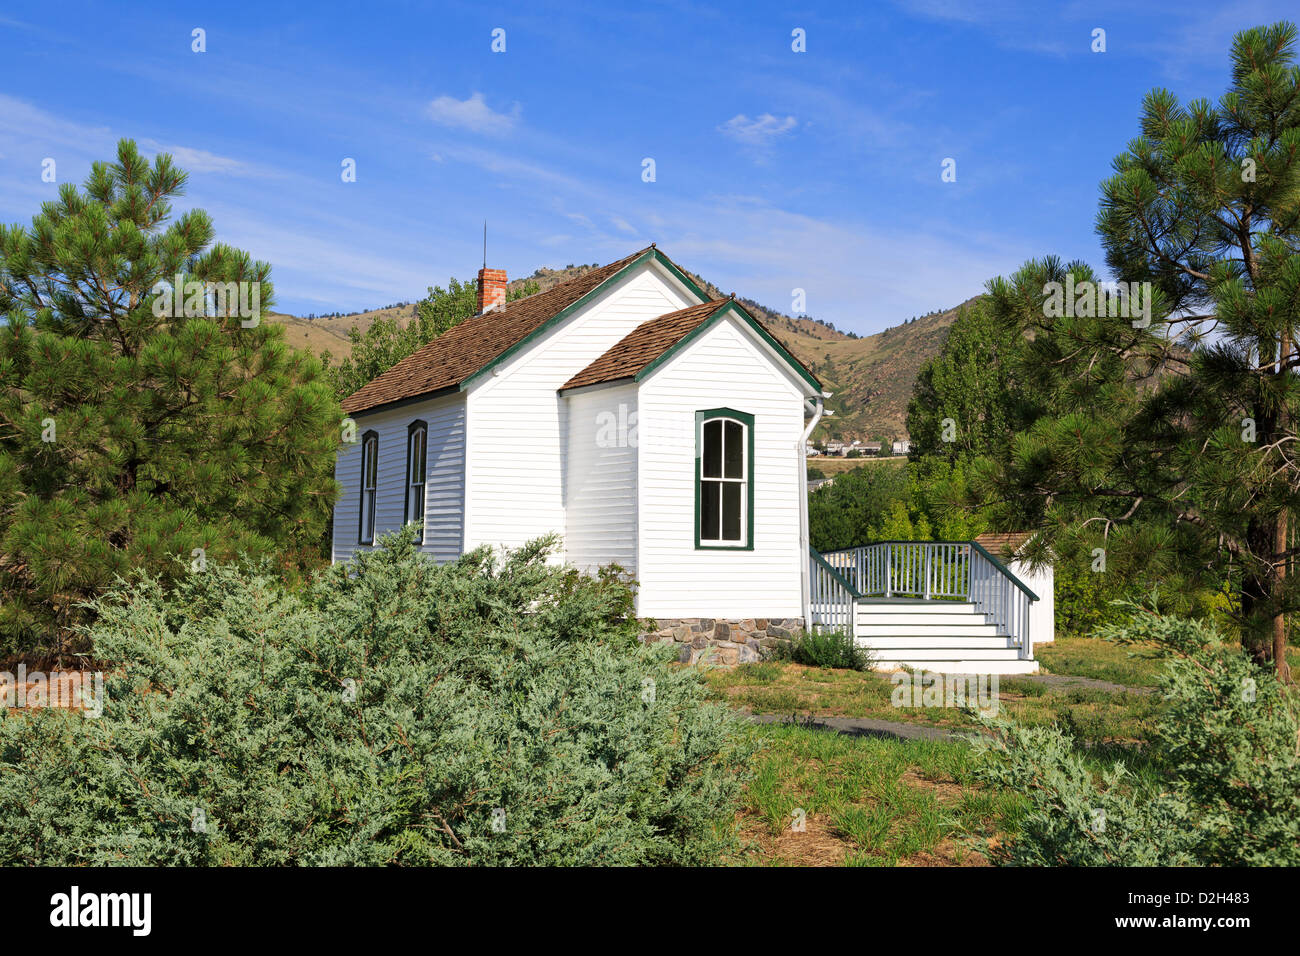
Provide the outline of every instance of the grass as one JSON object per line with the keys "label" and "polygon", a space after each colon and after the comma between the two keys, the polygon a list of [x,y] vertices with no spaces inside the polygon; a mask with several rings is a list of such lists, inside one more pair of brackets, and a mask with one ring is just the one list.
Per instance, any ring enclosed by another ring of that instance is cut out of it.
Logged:
{"label": "grass", "polygon": [[[964,730],[972,729],[971,719],[953,707],[898,707],[892,702],[896,682],[887,674],[809,667],[791,663],[766,662],[710,672],[707,678],[716,697],[754,713],[809,716],[869,718]],[[1073,687],[1053,687],[1021,678],[1007,677],[998,680],[997,701],[999,712],[1026,726],[1060,723],[1074,731],[1087,746],[1127,750],[1137,749],[1162,704],[1154,695],[1116,692]]]}
{"label": "grass", "polygon": [[1035,646],[1034,653],[1045,672],[1091,678],[1135,687],[1155,687],[1163,663],[1148,653],[1098,638],[1060,634],[1054,642]]}
{"label": "grass", "polygon": [[841,474],[859,467],[893,466],[900,467],[908,461],[907,456],[875,457],[862,457],[854,459],[836,456],[820,456],[807,458],[807,467],[811,469],[818,469],[827,477],[835,477]]}
{"label": "grass", "polygon": [[971,754],[967,744],[854,737],[793,725],[770,725],[750,729],[765,744],[746,792],[740,823],[747,847],[742,861],[757,865],[942,866],[987,865],[985,848],[1014,834],[1026,803],[1021,794],[992,792],[973,783]]}
{"label": "grass", "polygon": [[[1091,678],[1136,687],[1156,687],[1162,666],[1162,661],[1143,649],[1127,647],[1100,638],[1059,634],[1053,643],[1034,646],[1034,655],[1047,673]],[[1294,673],[1300,673],[1300,647],[1288,644],[1287,659]]]}

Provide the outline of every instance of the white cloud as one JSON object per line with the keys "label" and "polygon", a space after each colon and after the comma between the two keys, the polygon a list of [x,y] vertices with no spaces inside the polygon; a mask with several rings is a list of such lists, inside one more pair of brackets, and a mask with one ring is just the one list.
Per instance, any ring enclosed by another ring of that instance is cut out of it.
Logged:
{"label": "white cloud", "polygon": [[474,92],[470,97],[463,101],[451,96],[443,95],[430,102],[426,109],[427,117],[442,125],[490,135],[502,135],[509,132],[517,122],[521,113],[521,108],[517,102],[509,113],[496,112],[487,104],[482,92]]}
{"label": "white cloud", "polygon": [[553,188],[562,188],[577,192],[590,191],[581,180],[537,163],[519,159],[516,155],[509,155],[476,147],[453,144],[443,144],[432,158],[439,162],[449,159],[455,162],[466,163],[508,179],[519,180],[531,180],[543,183]]}
{"label": "white cloud", "polygon": [[777,137],[788,132],[798,126],[795,117],[791,116],[780,118],[768,113],[764,113],[751,120],[746,114],[738,114],[719,127],[719,131],[745,145],[757,147],[766,147]]}
{"label": "white cloud", "polygon": [[188,173],[219,173],[240,176],[263,175],[256,166],[233,158],[219,155],[201,149],[177,145],[165,145],[151,139],[144,139],[139,143],[147,151],[171,154],[177,165]]}

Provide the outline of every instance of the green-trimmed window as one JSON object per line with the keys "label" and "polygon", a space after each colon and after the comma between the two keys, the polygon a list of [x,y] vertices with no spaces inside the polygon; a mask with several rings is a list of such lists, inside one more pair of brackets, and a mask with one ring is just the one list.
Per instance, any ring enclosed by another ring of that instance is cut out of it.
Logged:
{"label": "green-trimmed window", "polygon": [[753,541],[754,416],[750,414],[727,408],[696,411],[696,460],[695,469],[696,533],[696,548],[751,549]]}
{"label": "green-trimmed window", "polygon": [[408,426],[407,473],[405,510],[405,522],[416,522],[419,526],[415,535],[415,543],[423,544],[425,499],[427,439],[427,424],[420,419]]}
{"label": "green-trimmed window", "polygon": [[377,487],[378,432],[371,430],[362,435],[361,491],[359,531],[358,540],[360,544],[373,544],[374,540]]}

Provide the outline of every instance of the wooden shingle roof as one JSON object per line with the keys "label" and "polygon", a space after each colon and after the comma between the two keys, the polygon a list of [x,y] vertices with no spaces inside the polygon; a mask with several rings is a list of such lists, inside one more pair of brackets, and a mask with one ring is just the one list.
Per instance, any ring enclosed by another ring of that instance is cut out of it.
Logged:
{"label": "wooden shingle roof", "polygon": [[815,391],[821,391],[821,385],[808,369],[770,334],[764,326],[732,298],[713,300],[679,310],[642,323],[562,386],[559,391],[629,379],[639,379],[650,372],[656,363],[720,314],[729,314],[746,324],[762,339]]}
{"label": "wooden shingle roof", "polygon": [[397,364],[342,401],[344,412],[355,414],[404,400],[458,386],[552,319],[654,248],[648,247],[625,258],[585,273],[542,292],[510,302],[502,307],[465,320]]}
{"label": "wooden shingle roof", "polygon": [[991,554],[1000,559],[1014,557],[1033,535],[1033,532],[1007,532],[999,533],[989,532],[976,536],[975,541]]}
{"label": "wooden shingle roof", "polygon": [[641,324],[562,386],[560,391],[631,378],[705,322],[730,300],[720,298],[664,315]]}

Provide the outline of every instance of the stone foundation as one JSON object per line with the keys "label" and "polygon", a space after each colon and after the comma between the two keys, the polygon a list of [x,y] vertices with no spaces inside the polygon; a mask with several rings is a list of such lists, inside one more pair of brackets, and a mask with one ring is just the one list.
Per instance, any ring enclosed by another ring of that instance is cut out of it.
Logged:
{"label": "stone foundation", "polygon": [[702,618],[688,618],[653,621],[655,630],[647,630],[641,634],[641,640],[648,644],[655,643],[675,644],[679,650],[678,661],[693,665],[703,658],[709,663],[721,666],[733,666],[739,663],[756,662],[771,655],[778,644],[789,641],[803,631],[802,619],[767,619],[757,618],[737,620]]}

